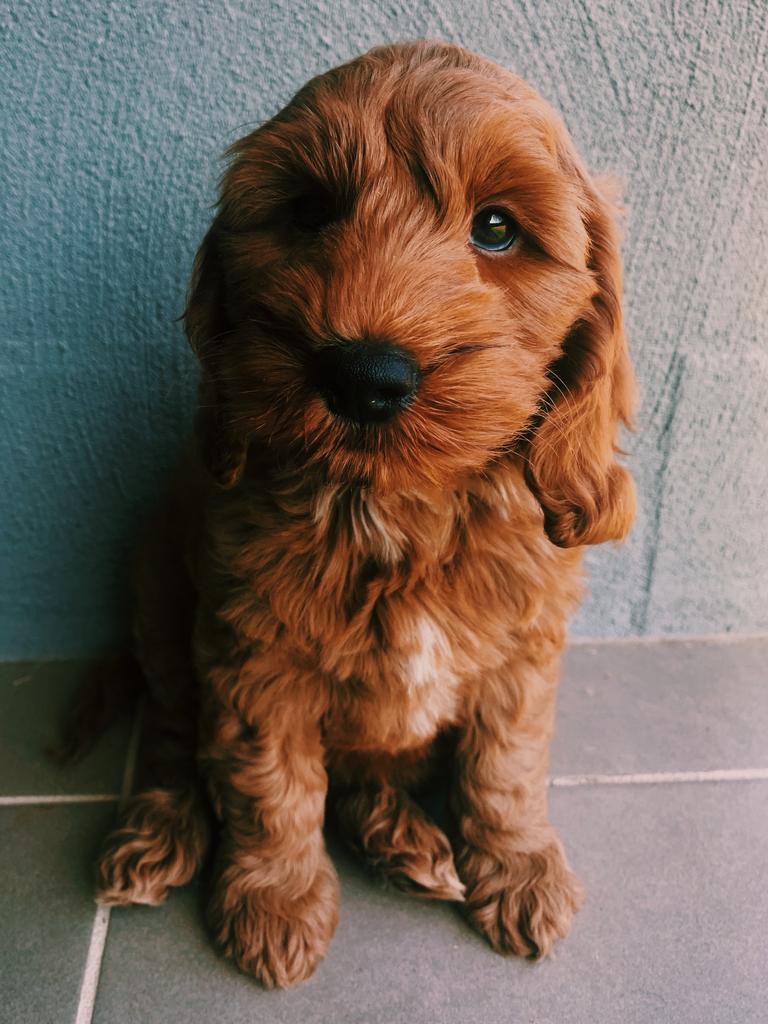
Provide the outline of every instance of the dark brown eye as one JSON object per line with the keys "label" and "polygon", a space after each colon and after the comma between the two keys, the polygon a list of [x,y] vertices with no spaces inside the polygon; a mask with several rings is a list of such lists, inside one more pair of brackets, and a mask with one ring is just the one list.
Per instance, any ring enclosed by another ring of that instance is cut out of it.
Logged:
{"label": "dark brown eye", "polygon": [[473,220],[470,235],[470,241],[477,248],[487,251],[501,251],[510,247],[517,238],[519,233],[516,223],[506,211],[496,208],[487,208],[477,213]]}
{"label": "dark brown eye", "polygon": [[323,190],[317,189],[308,192],[295,198],[292,205],[292,217],[294,224],[303,231],[310,232],[318,231],[339,217],[339,213],[332,196]]}

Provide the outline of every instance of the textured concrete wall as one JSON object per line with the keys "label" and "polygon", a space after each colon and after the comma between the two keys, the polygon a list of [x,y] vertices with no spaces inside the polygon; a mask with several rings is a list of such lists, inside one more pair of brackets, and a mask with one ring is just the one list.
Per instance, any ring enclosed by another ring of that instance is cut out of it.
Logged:
{"label": "textured concrete wall", "polygon": [[1,350],[0,655],[93,652],[121,635],[124,625],[124,562],[137,517],[188,428],[194,370],[177,323],[191,259],[210,214],[220,151],[245,128],[277,110],[309,75],[384,40],[428,35],[456,40],[519,71],[560,109],[591,166],[616,170],[627,180],[627,303],[631,341],[645,398],[638,434],[628,442],[643,502],[637,528],[627,546],[590,554],[593,594],[573,630],[587,635],[768,629],[768,540],[764,510],[768,478],[768,287],[766,6],[764,0],[615,0],[507,0],[497,3],[462,0],[330,0],[200,3],[93,2],[72,4],[0,0],[2,127]]}

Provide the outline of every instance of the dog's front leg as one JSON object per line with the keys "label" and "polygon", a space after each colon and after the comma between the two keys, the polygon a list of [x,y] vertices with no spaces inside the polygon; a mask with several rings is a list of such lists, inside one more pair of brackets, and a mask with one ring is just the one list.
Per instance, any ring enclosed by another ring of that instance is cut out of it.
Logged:
{"label": "dog's front leg", "polygon": [[540,664],[522,658],[482,681],[472,693],[466,723],[459,739],[453,804],[459,826],[460,838],[457,862],[460,876],[467,887],[465,909],[471,922],[499,952],[538,957],[548,954],[555,940],[566,935],[581,900],[581,888],[567,864],[561,843],[547,816],[547,771],[557,679],[557,661]]}
{"label": "dog's front leg", "polygon": [[242,970],[257,977],[267,987],[288,986],[308,977],[325,954],[336,927],[338,914],[338,880],[324,847],[322,829],[327,782],[317,711],[317,695],[309,685],[257,657],[248,657],[235,664],[214,664],[203,672],[203,689],[201,765],[208,778],[215,805],[223,826],[208,917],[217,944]]}

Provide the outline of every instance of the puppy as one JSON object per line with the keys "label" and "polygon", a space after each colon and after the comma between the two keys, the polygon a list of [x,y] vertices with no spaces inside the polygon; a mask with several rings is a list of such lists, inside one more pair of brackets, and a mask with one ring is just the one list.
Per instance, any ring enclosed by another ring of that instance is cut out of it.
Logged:
{"label": "puppy", "polygon": [[[500,952],[543,957],[568,930],[581,893],[547,813],[547,772],[560,651],[582,588],[582,546],[625,537],[635,512],[632,479],[616,461],[618,424],[630,422],[634,385],[622,328],[620,265],[613,208],[582,165],[560,119],[528,85],[497,65],[450,44],[418,42],[381,47],[308,83],[279,115],[232,146],[217,214],[196,259],[184,324],[202,369],[196,448],[144,543],[138,569],[135,653],[147,684],[142,789],[128,806],[101,859],[99,897],[104,904],[158,903],[197,872],[213,834],[217,836],[208,919],[217,947],[266,986],[288,986],[309,976],[326,952],[337,922],[338,884],[322,833],[327,799],[350,843],[398,887],[420,895],[462,902],[469,922]],[[434,778],[450,786],[451,842],[413,797]]]}

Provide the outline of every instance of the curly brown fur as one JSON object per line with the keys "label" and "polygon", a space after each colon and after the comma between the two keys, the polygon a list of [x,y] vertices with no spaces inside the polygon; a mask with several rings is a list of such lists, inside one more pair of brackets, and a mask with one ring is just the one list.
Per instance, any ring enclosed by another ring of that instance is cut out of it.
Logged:
{"label": "curly brown fur", "polygon": [[[161,520],[148,536],[140,569],[136,652],[148,680],[150,736],[146,789],[130,807],[101,860],[102,897],[110,902],[157,901],[192,875],[204,853],[210,807],[220,830],[209,916],[214,941],[239,966],[268,985],[288,985],[309,975],[328,948],[337,921],[338,885],[321,836],[328,785],[349,840],[396,884],[422,895],[461,900],[469,920],[501,952],[543,956],[568,929],[581,895],[547,815],[547,762],[564,628],[581,595],[581,547],[626,535],[635,509],[631,479],[616,461],[617,427],[632,414],[632,376],[622,329],[620,264],[612,205],[584,169],[559,118],[523,81],[490,62],[448,44],[424,42],[381,47],[308,83],[281,113],[233,147],[216,218],[198,254],[186,315],[187,333],[202,366],[196,449]],[[316,374],[321,361],[356,347],[375,355],[394,345],[414,393],[386,422],[339,410]],[[454,846],[411,798],[436,767],[435,750],[450,735]],[[516,223],[517,239],[505,252],[488,252],[468,242],[474,215],[492,206]]]}

